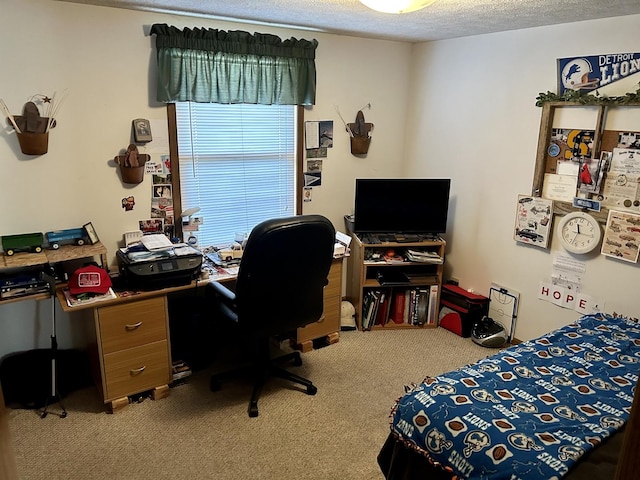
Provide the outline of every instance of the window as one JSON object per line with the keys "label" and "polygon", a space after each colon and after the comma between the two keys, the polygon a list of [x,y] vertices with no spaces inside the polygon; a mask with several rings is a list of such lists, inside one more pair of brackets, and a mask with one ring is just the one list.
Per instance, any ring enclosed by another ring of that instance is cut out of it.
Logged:
{"label": "window", "polygon": [[296,191],[297,165],[296,158],[297,106],[281,105],[226,104],[179,102],[175,104],[178,151],[178,164],[181,198],[181,211],[198,207],[203,221],[197,234],[199,247],[231,243],[238,233],[248,233],[257,224],[265,219],[295,215],[297,202]]}

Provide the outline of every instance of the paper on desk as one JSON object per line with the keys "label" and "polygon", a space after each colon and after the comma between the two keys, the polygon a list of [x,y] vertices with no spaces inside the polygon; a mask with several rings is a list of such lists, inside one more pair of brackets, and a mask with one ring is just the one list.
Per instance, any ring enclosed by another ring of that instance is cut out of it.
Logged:
{"label": "paper on desk", "polygon": [[67,288],[63,291],[68,306],[73,307],[90,304],[96,303],[117,298],[115,293],[112,288],[108,288],[110,289],[104,294],[100,295],[95,295],[91,296],[86,294],[82,295],[72,295]]}
{"label": "paper on desk", "polygon": [[181,244],[173,244],[174,249],[174,253],[178,256],[191,255],[200,253],[200,251],[189,245],[184,243],[179,243]]}
{"label": "paper on desk", "polygon": [[174,244],[163,234],[149,234],[142,237],[140,241],[149,251],[160,250],[165,250],[174,248]]}
{"label": "paper on desk", "polygon": [[336,241],[344,245],[346,246],[344,247],[349,247],[351,240],[351,236],[348,235],[339,231],[336,231],[335,238],[336,236]]}
{"label": "paper on desk", "polygon": [[351,237],[339,231],[336,231],[335,236],[336,240],[334,246],[334,258],[339,258],[344,256],[348,256],[350,252],[349,246],[351,241]]}

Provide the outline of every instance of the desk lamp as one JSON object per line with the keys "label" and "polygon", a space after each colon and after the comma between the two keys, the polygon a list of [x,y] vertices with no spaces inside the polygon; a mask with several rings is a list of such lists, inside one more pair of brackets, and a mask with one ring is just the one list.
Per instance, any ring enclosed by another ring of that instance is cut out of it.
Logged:
{"label": "desk lamp", "polygon": [[200,211],[200,207],[194,207],[185,210],[181,213],[181,217],[184,218],[184,217],[188,217],[188,221],[190,224],[191,220],[191,217],[196,213]]}
{"label": "desk lamp", "polygon": [[[182,221],[182,225],[191,225],[192,221],[192,216],[200,211],[200,207],[193,207],[185,210],[181,213]],[[188,244],[193,246],[197,244],[197,237],[193,233],[189,233],[189,237],[185,240]],[[184,221],[184,217],[188,217],[186,224]],[[183,228],[183,239],[185,233]]]}

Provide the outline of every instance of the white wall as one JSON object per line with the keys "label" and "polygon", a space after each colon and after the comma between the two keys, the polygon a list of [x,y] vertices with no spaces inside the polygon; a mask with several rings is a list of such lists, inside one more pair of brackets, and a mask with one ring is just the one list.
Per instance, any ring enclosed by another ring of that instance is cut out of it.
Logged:
{"label": "white wall", "polygon": [[[407,124],[413,126],[406,137],[407,163],[410,175],[443,176],[452,177],[452,204],[447,253],[446,272],[459,278],[462,286],[487,295],[492,280],[522,293],[516,332],[517,338],[528,339],[570,322],[579,316],[575,311],[558,307],[537,298],[539,282],[550,281],[554,252],[563,252],[554,234],[549,251],[524,245],[513,240],[517,194],[531,194],[541,112],[541,108],[534,106],[539,92],[556,91],[556,59],[573,56],[637,51],[640,43],[640,15],[508,32],[417,45],[414,49],[411,91],[416,98],[409,110]],[[639,272],[638,265],[610,259],[594,253],[578,257],[587,263],[582,292],[605,300],[605,311],[639,316],[640,304],[637,297]],[[560,119],[563,128],[594,128],[595,118],[574,118],[569,120]],[[637,110],[625,122],[621,129],[640,130],[640,117]],[[637,85],[626,84],[622,93],[636,90]],[[608,123],[607,128],[616,128],[615,123]]]}
{"label": "white wall", "polygon": [[[152,23],[166,23],[180,27],[204,27],[273,33],[282,37],[317,38],[318,104],[305,112],[307,120],[334,120],[335,144],[323,166],[323,185],[313,190],[313,201],[305,206],[305,213],[321,213],[329,217],[338,229],[343,229],[342,215],[352,212],[355,177],[416,175],[453,177],[453,191],[446,271],[460,278],[463,286],[486,294],[492,280],[521,291],[521,306],[516,335],[524,340],[571,321],[578,315],[537,299],[538,282],[550,279],[552,253],[560,248],[554,239],[550,252],[514,243],[512,235],[517,194],[530,193],[541,110],[534,105],[537,93],[556,89],[556,59],[562,57],[638,50],[640,15],[511,32],[416,45],[291,30],[43,0],[2,0],[3,27],[0,33],[0,95],[16,115],[33,94],[67,93],[50,138],[49,153],[39,157],[24,156],[10,127],[0,129],[0,200],[3,206],[0,234],[78,227],[90,220],[107,247],[111,264],[123,232],[137,227],[137,220],[148,216],[151,190],[148,178],[136,187],[121,184],[111,160],[129,145],[132,118],[165,119],[165,106],[155,103],[153,38],[146,35]],[[640,314],[635,294],[638,266],[590,254],[583,290],[606,300],[607,310],[632,315]],[[0,356],[15,351],[49,346],[50,304],[28,301],[0,306]],[[353,157],[349,151],[348,139],[333,105],[337,105],[347,122],[354,121],[357,110],[370,103],[372,108],[363,110],[366,120],[375,124],[370,151],[366,158]],[[58,339],[61,349],[82,344],[82,320],[58,313]],[[135,210],[125,213],[119,201],[130,194],[136,196]]]}
{"label": "white wall", "polygon": [[[78,227],[91,220],[108,251],[111,265],[124,232],[137,228],[137,220],[149,217],[151,190],[149,175],[141,185],[129,186],[121,184],[112,159],[130,144],[131,121],[135,118],[166,119],[165,107],[155,101],[155,59],[154,38],[147,35],[150,25],[163,22],[180,27],[201,27],[274,33],[282,38],[316,38],[319,42],[317,53],[317,105],[305,111],[306,120],[334,120],[335,147],[330,150],[323,169],[323,185],[314,189],[311,203],[305,204],[305,213],[321,213],[330,218],[338,229],[344,229],[343,215],[352,212],[354,177],[397,174],[404,154],[403,137],[409,78],[410,45],[398,42],[376,41],[304,31],[282,29],[44,0],[2,0],[3,27],[0,31],[0,95],[15,115],[21,114],[23,105],[35,94],[67,93],[58,116],[58,125],[50,133],[49,151],[46,155],[33,157],[21,154],[16,136],[3,119],[0,130],[0,202],[3,206],[0,227],[0,235]],[[50,303],[26,301],[0,306],[0,357],[12,351],[48,347],[50,331]],[[370,103],[372,108],[364,110],[366,120],[375,124],[370,154],[364,159],[350,155],[348,137],[335,110],[336,104],[347,122],[354,122],[357,110]],[[63,314],[58,310],[58,340],[61,349],[82,344],[81,321]],[[121,208],[121,199],[134,194],[136,203],[134,210],[127,212]]]}

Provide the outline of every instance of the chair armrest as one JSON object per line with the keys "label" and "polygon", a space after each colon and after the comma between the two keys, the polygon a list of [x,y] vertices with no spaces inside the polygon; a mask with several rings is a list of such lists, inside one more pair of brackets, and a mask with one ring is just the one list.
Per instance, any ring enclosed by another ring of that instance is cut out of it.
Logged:
{"label": "chair armrest", "polygon": [[236,297],[235,293],[220,283],[212,280],[208,285],[209,288],[213,290],[213,294],[219,302],[217,305],[218,312],[235,322],[239,321],[236,311],[236,306],[235,301]]}
{"label": "chair armrest", "polygon": [[235,293],[226,287],[222,284],[216,281],[209,281],[208,287],[212,289],[217,296],[222,297],[222,300],[226,303],[233,305],[235,301]]}

